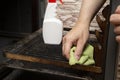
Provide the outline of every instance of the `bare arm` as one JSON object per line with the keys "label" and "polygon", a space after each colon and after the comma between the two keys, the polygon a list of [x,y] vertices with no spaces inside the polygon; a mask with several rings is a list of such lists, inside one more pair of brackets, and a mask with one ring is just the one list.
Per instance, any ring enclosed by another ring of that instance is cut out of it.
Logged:
{"label": "bare arm", "polygon": [[95,15],[99,10],[105,2],[107,0],[83,0],[81,7],[79,19],[79,22],[83,22],[87,23],[85,22],[89,23],[90,23],[90,22]]}
{"label": "bare arm", "polygon": [[75,55],[76,59],[79,59],[82,53],[82,51],[87,40],[89,35],[89,25],[92,19],[97,12],[102,6],[103,4],[106,0],[83,0],[82,2],[79,18],[77,22],[76,21],[76,26],[69,32],[68,33],[65,37],[64,35],[63,41],[63,45],[62,50],[63,50],[63,54],[68,60],[69,58],[69,56],[70,50],[72,46],[72,45],[76,45],[77,47],[75,51]]}

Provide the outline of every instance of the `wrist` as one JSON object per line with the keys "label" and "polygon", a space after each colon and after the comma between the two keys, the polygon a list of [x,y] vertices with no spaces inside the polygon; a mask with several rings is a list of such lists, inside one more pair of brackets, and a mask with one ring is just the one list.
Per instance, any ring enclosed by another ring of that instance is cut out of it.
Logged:
{"label": "wrist", "polygon": [[77,27],[89,29],[90,23],[91,22],[79,21],[79,19],[76,23],[75,27]]}
{"label": "wrist", "polygon": [[85,24],[88,24],[89,25],[92,19],[91,17],[82,15],[80,17],[79,15],[78,22]]}

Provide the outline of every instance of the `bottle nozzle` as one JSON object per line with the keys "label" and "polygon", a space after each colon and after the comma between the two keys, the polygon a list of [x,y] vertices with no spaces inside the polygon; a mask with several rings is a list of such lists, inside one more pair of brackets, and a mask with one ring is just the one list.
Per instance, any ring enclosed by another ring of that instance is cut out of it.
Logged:
{"label": "bottle nozzle", "polygon": [[[56,0],[49,0],[49,3],[56,3]],[[61,0],[60,1],[63,5],[63,1]]]}

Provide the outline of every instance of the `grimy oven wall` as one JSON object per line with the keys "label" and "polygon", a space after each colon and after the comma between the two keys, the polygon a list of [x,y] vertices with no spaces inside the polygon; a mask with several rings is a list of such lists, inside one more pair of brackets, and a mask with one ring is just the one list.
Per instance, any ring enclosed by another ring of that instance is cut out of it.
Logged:
{"label": "grimy oven wall", "polygon": [[0,33],[18,33],[16,34],[21,33],[29,33],[33,32],[38,29],[39,29],[39,28],[41,24],[41,20],[40,15],[41,17],[40,13],[41,15],[40,10],[40,0],[1,0],[0,3]]}

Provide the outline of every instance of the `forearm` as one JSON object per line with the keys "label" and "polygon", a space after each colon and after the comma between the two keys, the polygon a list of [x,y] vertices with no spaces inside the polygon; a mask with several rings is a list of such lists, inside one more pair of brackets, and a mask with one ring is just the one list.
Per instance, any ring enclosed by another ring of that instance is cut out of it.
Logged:
{"label": "forearm", "polygon": [[87,24],[89,24],[95,15],[99,10],[102,6],[106,0],[83,0],[82,3],[80,11],[79,20],[78,18],[78,23],[81,22]]}

